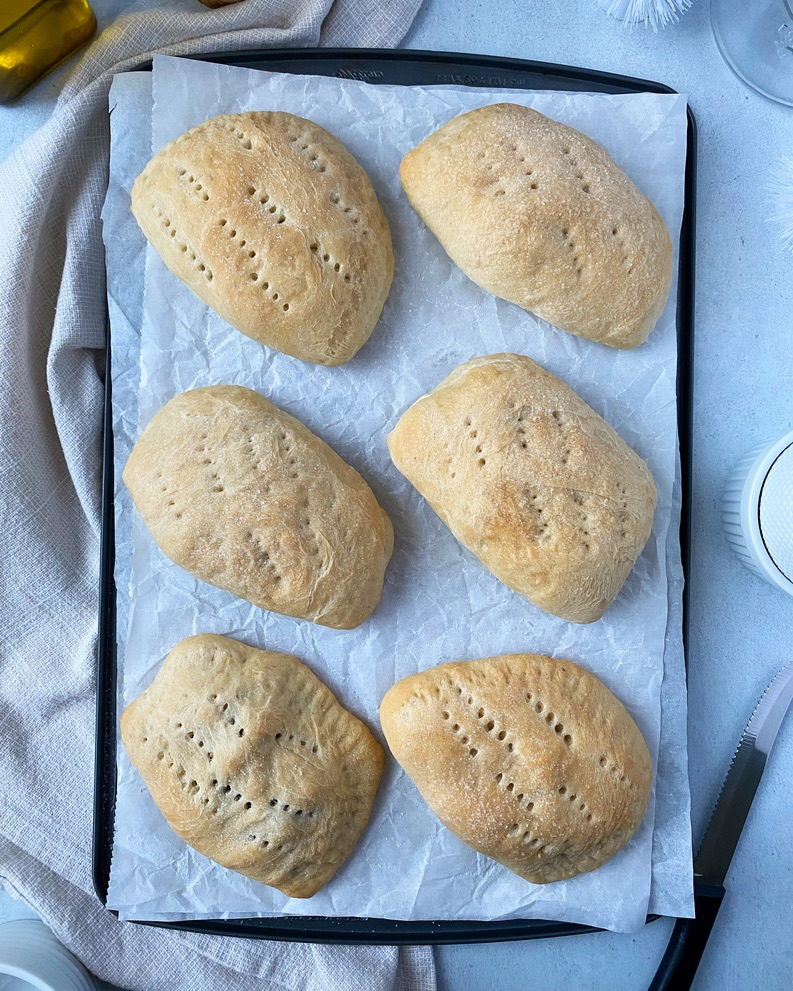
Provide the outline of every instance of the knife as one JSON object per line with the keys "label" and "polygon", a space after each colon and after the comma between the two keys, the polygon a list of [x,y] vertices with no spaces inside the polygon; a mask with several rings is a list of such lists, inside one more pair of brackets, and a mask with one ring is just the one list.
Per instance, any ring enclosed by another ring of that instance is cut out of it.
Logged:
{"label": "knife", "polygon": [[666,951],[648,991],[689,991],[725,893],[724,881],[772,746],[793,697],[793,660],[782,668],[761,697],[742,736],[728,772],[701,845],[694,860],[694,885],[695,919],[677,919]]}

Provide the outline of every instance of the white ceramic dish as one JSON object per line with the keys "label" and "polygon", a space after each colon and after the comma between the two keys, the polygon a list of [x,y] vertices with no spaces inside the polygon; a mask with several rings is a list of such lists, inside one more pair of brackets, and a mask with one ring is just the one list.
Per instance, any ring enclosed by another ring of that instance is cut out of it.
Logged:
{"label": "white ceramic dish", "polygon": [[740,461],[728,479],[723,498],[722,515],[727,540],[740,560],[753,571],[779,589],[793,595],[793,431],[773,442],[753,449]]}
{"label": "white ceramic dish", "polygon": [[57,939],[44,923],[37,920],[19,920],[0,925],[0,991],[86,991],[96,991],[97,985],[91,975],[80,963]]}

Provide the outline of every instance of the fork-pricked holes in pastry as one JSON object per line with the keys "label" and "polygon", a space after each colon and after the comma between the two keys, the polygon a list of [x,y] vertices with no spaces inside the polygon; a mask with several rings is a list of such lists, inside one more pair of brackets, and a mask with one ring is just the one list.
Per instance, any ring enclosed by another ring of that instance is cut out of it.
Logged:
{"label": "fork-pricked holes in pastry", "polygon": [[566,226],[562,230],[562,237],[567,249],[570,252],[572,264],[576,275],[579,279],[583,272],[583,265],[580,260],[579,256],[576,252],[576,244],[570,231]]}
{"label": "fork-pricked holes in pastry", "polygon": [[[281,294],[269,281],[260,265],[253,264],[257,258],[261,257],[260,252],[250,244],[237,227],[230,222],[228,218],[224,217],[217,222],[230,239],[242,253],[244,267],[247,272],[247,278],[249,282],[254,284],[266,296],[275,303],[280,302],[281,308],[284,312],[288,312],[291,304],[283,301]],[[282,222],[279,218],[278,223]]]}
{"label": "fork-pricked holes in pastry", "polygon": [[198,179],[187,168],[181,168],[178,173],[179,180],[183,182],[190,192],[195,194],[197,198],[206,203],[211,199],[210,192],[205,187],[203,183]]}
{"label": "fork-pricked holes in pastry", "polygon": [[345,268],[342,262],[331,255],[328,251],[324,250],[318,240],[312,240],[309,246],[309,249],[321,267],[326,268],[341,277],[343,282],[349,284],[352,279],[351,275]]}
{"label": "fork-pricked holes in pastry", "polygon": [[474,424],[472,416],[468,414],[464,421],[464,427],[468,432],[468,436],[474,447],[475,460],[479,468],[485,468],[487,461],[484,452],[483,442],[480,438],[478,425]]}
{"label": "fork-pricked holes in pastry", "polygon": [[169,216],[160,208],[152,203],[152,208],[156,214],[160,230],[165,238],[171,239],[185,259],[192,267],[197,272],[208,282],[212,282],[214,277],[211,269],[201,257],[199,252],[189,244],[177,230],[175,225]]}
{"label": "fork-pricked holes in pastry", "polygon": [[229,120],[224,125],[225,129],[231,133],[239,142],[242,148],[248,151],[254,150],[254,144],[252,138],[252,134],[240,127],[233,121]]}
{"label": "fork-pricked holes in pastry", "polygon": [[353,206],[345,202],[339,192],[333,191],[329,198],[330,203],[345,217],[349,220],[351,224],[356,225],[360,224],[360,215],[358,210]]}
{"label": "fork-pricked holes in pastry", "polygon": [[265,190],[252,186],[247,186],[247,193],[251,200],[258,203],[263,209],[265,215],[270,215],[274,221],[276,225],[284,224],[287,218],[285,211],[276,204],[271,198],[270,194]]}
{"label": "fork-pricked holes in pastry", "polygon": [[326,149],[322,148],[318,142],[312,141],[305,131],[301,130],[289,129],[289,140],[296,154],[300,155],[315,172],[324,173],[329,169]]}

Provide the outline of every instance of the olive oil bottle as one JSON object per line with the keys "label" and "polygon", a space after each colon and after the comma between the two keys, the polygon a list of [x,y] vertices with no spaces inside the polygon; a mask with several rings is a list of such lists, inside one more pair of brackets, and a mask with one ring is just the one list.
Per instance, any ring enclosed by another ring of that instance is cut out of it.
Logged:
{"label": "olive oil bottle", "polygon": [[0,103],[8,103],[69,57],[82,45],[93,37],[97,24],[95,16],[87,0],[0,0]]}

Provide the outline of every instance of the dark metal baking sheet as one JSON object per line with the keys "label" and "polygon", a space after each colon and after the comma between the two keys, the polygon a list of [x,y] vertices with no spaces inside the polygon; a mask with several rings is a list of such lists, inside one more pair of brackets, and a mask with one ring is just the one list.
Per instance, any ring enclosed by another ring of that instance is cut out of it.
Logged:
{"label": "dark metal baking sheet", "polygon": [[[401,50],[296,49],[217,53],[202,60],[256,69],[357,79],[373,84],[448,85],[609,93],[674,93],[670,87],[655,82],[587,69],[516,59],[454,53]],[[566,935],[593,931],[592,927],[548,920],[509,920],[492,922],[404,921],[376,919],[289,916],[240,920],[200,920],[166,923],[139,923],[217,935],[308,942],[407,945],[487,942]],[[93,853],[93,880],[98,897],[106,904],[112,852],[116,790],[116,729],[117,709],[115,547],[114,541],[112,399],[108,324],[105,402],[97,694]],[[682,492],[681,547],[684,576],[688,577],[690,552],[691,452],[691,369],[693,353],[695,246],[696,122],[689,108],[684,210],[680,240],[677,312],[678,354],[677,385]],[[687,645],[688,585],[686,580],[683,604],[683,644]],[[150,61],[137,68],[151,68]]]}

